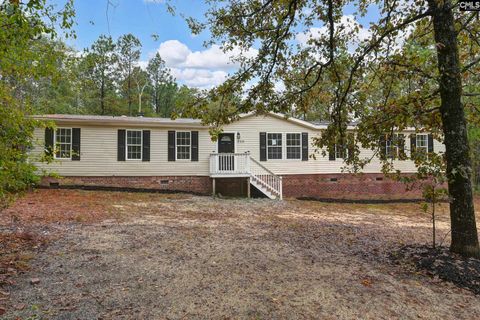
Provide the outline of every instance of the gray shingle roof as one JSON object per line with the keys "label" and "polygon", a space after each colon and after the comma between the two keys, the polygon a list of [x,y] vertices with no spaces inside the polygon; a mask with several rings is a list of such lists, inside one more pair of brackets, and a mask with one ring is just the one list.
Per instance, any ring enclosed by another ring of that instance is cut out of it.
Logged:
{"label": "gray shingle roof", "polygon": [[[34,115],[33,118],[39,120],[49,120],[68,123],[80,123],[82,122],[106,125],[123,125],[127,126],[144,125],[166,127],[176,127],[174,126],[185,127],[206,128],[209,126],[203,126],[200,119],[180,118],[173,120],[169,118],[147,117],[115,116],[89,115],[57,114],[49,114],[47,115]],[[309,128],[316,129],[323,129],[328,126],[329,122],[325,121],[307,121],[291,117],[285,118],[284,114],[270,113],[268,115],[284,119]],[[256,114],[250,113],[239,116],[241,118],[255,115]],[[357,123],[352,123],[348,126],[355,126]]]}
{"label": "gray shingle roof", "polygon": [[86,115],[58,114],[50,114],[46,115],[36,115],[32,117],[39,120],[52,120],[79,121],[113,122],[134,123],[162,124],[182,124],[201,125],[201,120],[196,119],[184,118],[180,118],[173,120],[169,118],[145,117],[117,116]]}

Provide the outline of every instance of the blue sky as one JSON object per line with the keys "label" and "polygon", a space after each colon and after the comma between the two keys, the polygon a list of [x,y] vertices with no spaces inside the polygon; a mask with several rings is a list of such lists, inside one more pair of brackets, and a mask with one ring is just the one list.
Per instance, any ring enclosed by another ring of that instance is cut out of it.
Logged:
{"label": "blue sky", "polygon": [[[222,54],[218,48],[203,48],[203,42],[209,38],[208,31],[193,37],[184,19],[179,14],[202,18],[207,8],[203,1],[191,0],[172,1],[172,5],[176,8],[176,15],[167,12],[165,3],[161,0],[110,0],[107,18],[107,8],[108,0],[75,0],[76,20],[75,32],[78,38],[66,40],[68,44],[78,50],[90,47],[100,34],[111,35],[115,41],[119,36],[130,32],[140,39],[142,46],[141,58],[143,66],[153,54],[162,48],[161,54],[178,82],[194,87],[207,88],[222,82],[235,68],[226,64],[225,57],[216,57]],[[66,0],[51,0],[55,5],[62,6]],[[179,61],[188,59],[188,63],[184,63]],[[153,38],[154,33],[159,39]]]}
{"label": "blue sky", "polygon": [[[122,34],[131,33],[138,37],[141,41],[143,46],[142,59],[147,59],[149,52],[155,51],[162,42],[175,39],[187,44],[193,50],[202,50],[202,41],[206,39],[206,34],[195,37],[192,37],[186,23],[179,15],[173,16],[166,11],[165,5],[162,1],[130,0],[109,0],[114,4],[109,6],[108,13],[108,20],[106,13],[108,0],[76,0],[75,4],[77,25],[76,29],[78,38],[71,43],[79,50],[89,46],[102,34],[110,35],[115,39]],[[194,0],[182,0],[174,3],[178,13],[183,13],[189,16],[202,17],[206,8],[202,1]],[[156,42],[150,35],[157,34],[160,38]],[[64,1],[56,1],[60,4]]]}
{"label": "blue sky", "polygon": [[[203,42],[209,38],[208,30],[197,36],[192,36],[186,23],[180,14],[202,18],[208,7],[200,0],[175,0],[170,3],[175,6],[177,15],[173,16],[167,11],[163,0],[75,0],[77,39],[73,39],[66,41],[78,51],[88,47],[102,34],[111,35],[115,41],[120,36],[130,32],[140,39],[142,46],[141,64],[145,65],[149,58],[158,51],[179,83],[194,87],[205,88],[220,84],[226,78],[228,74],[234,71],[236,66],[231,63],[228,56],[217,46],[207,48],[203,47]],[[376,17],[376,13],[374,11],[360,21],[364,26]],[[62,5],[66,0],[50,0],[58,5]],[[354,8],[346,8],[345,14],[351,14]],[[158,35],[158,39],[153,39],[152,34]],[[253,47],[249,54],[255,55]],[[107,3],[112,3],[108,7],[108,19],[107,16]]]}

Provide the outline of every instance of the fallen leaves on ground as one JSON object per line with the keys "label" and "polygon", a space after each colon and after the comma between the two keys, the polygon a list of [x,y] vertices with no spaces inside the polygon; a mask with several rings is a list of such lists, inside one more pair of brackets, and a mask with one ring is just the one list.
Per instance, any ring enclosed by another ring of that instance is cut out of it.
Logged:
{"label": "fallen leaves on ground", "polygon": [[401,248],[392,255],[393,261],[402,264],[412,264],[416,270],[418,270],[433,278],[438,278],[453,283],[458,286],[473,291],[475,294],[480,295],[480,259],[472,258],[465,258],[452,253],[444,246],[435,248],[425,245],[408,245]]}
{"label": "fallen leaves on ground", "polygon": [[[472,303],[472,294],[440,280],[436,281],[391,263],[390,254],[405,245],[416,245],[430,242],[430,216],[422,212],[419,204],[345,204],[292,200],[283,202],[257,199],[216,199],[198,196],[62,190],[38,190],[27,194],[0,215],[1,257],[10,256],[1,267],[2,274],[10,272],[0,289],[0,304],[10,301],[6,311],[10,318],[35,316],[88,319],[101,317],[105,319],[238,317],[251,318],[312,318],[317,317],[345,319],[358,318],[457,318],[463,315],[480,316],[480,303]],[[438,235],[448,243],[448,205],[442,204],[438,210]],[[440,307],[435,304],[440,298],[444,301]]]}

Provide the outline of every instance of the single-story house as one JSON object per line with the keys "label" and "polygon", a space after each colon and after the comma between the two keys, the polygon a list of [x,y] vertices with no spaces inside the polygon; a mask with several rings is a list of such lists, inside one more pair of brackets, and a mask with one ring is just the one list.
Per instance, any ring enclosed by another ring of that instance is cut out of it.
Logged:
{"label": "single-story house", "polygon": [[[272,113],[265,115],[246,114],[238,120],[225,126],[217,141],[212,141],[208,127],[195,119],[173,119],[141,117],[77,115],[47,115],[35,116],[36,119],[54,121],[56,129],[36,129],[35,136],[39,142],[32,152],[33,160],[42,172],[55,173],[57,177],[45,177],[41,183],[47,185],[103,186],[107,187],[152,189],[187,192],[202,194],[243,195],[259,194],[271,198],[294,197],[345,198],[401,198],[419,195],[407,190],[403,183],[388,179],[381,173],[381,161],[376,157],[358,174],[345,173],[345,148],[336,148],[334,152],[323,154],[313,145],[314,138],[319,136],[327,126]],[[396,168],[407,174],[415,173],[416,166],[409,156],[411,146],[431,152],[444,150],[444,145],[427,134],[415,134],[413,130],[397,133],[403,142],[392,146],[387,139],[385,149],[390,153],[403,153],[407,156],[401,160],[394,160]],[[36,162],[35,158],[45,152],[51,152],[55,160],[50,163]],[[374,150],[361,149],[361,157],[374,157]]]}

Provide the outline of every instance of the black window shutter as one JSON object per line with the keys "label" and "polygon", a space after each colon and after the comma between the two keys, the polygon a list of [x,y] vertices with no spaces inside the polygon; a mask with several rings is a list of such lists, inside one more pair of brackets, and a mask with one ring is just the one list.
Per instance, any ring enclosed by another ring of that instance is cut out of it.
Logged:
{"label": "black window shutter", "polygon": [[81,141],[81,129],[79,128],[72,128],[72,160],[75,161],[79,161],[80,159],[80,151],[81,145],[80,147]]}
{"label": "black window shutter", "polygon": [[168,161],[175,161],[175,139],[175,131],[168,131]]}
{"label": "black window shutter", "polygon": [[142,161],[150,161],[150,130],[143,130],[142,135]]}
{"label": "black window shutter", "polygon": [[398,134],[397,139],[397,144],[399,152],[399,160],[404,160],[406,159],[405,146],[405,139],[404,134]]}
{"label": "black window shutter", "polygon": [[192,131],[191,134],[191,161],[198,161],[198,156],[199,148],[198,146],[199,142],[198,131]]}
{"label": "black window shutter", "polygon": [[302,161],[308,161],[308,145],[309,147],[308,133],[304,132],[302,134]]}
{"label": "black window shutter", "polygon": [[386,136],[385,134],[381,134],[379,140],[380,158],[381,159],[383,160],[387,158],[386,149]]}
{"label": "black window shutter", "polygon": [[416,136],[415,134],[411,134],[410,137],[410,155],[413,160],[415,156],[416,146]]}
{"label": "black window shutter", "polygon": [[434,152],[434,145],[433,136],[434,135],[430,134],[428,136],[428,152],[430,153]]}
{"label": "black window shutter", "polygon": [[260,132],[260,161],[266,161],[267,159],[267,155],[266,138],[266,132]]}
{"label": "black window shutter", "polygon": [[126,130],[122,129],[119,129],[117,135],[117,161],[125,161],[126,157],[125,151],[126,147]]}
{"label": "black window shutter", "polygon": [[52,128],[46,128],[45,131],[45,152],[47,156],[52,157],[53,155],[54,145],[53,147],[54,139],[54,132]]}
{"label": "black window shutter", "polygon": [[335,148],[336,150],[336,144],[334,144],[329,148],[328,152],[329,150],[329,160],[331,161],[335,161],[336,159]]}

